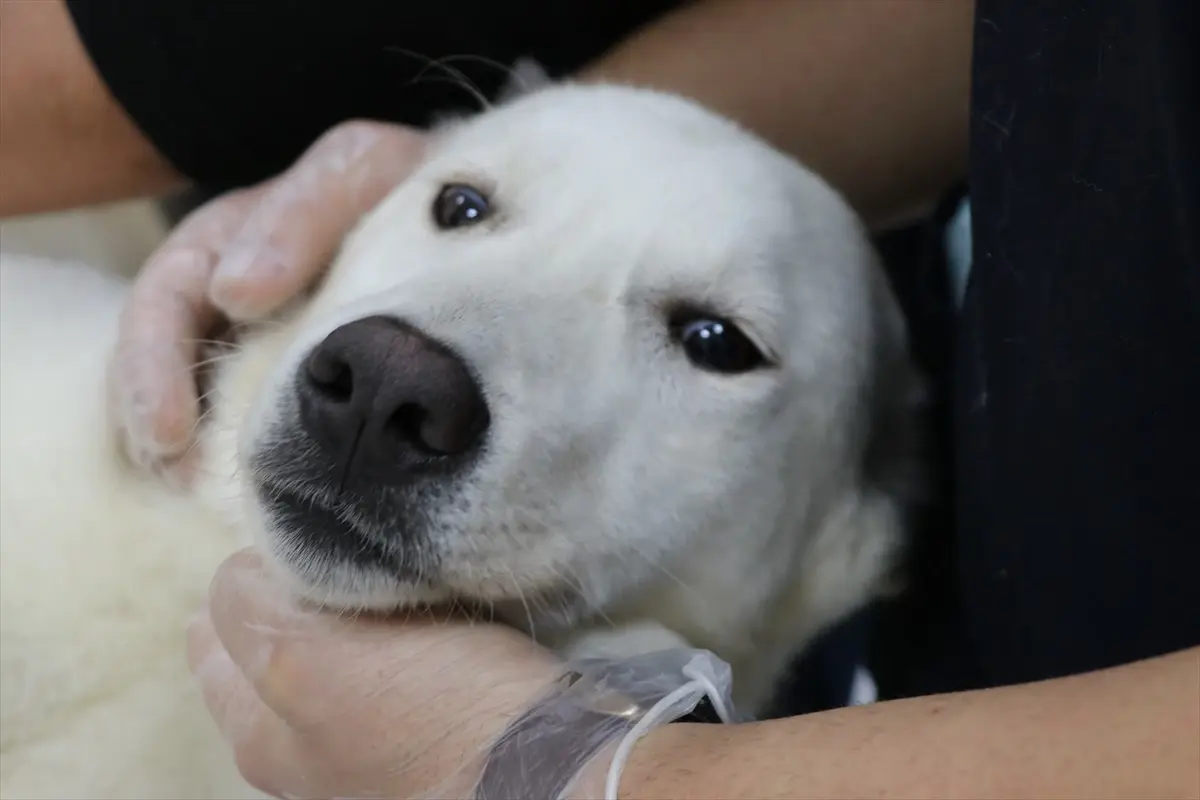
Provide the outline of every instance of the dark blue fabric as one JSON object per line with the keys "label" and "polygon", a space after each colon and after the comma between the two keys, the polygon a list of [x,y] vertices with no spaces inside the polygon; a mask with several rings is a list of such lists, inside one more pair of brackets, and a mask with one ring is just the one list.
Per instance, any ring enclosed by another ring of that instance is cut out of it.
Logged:
{"label": "dark blue fabric", "polygon": [[922,644],[875,653],[890,696],[1036,680],[1110,666],[1200,644],[1200,524],[1196,516],[1200,463],[1200,5],[1166,0],[1030,3],[978,0],[974,60],[970,182],[974,261],[959,325],[953,387],[956,519],[931,560],[937,565],[921,579],[921,597],[890,617],[884,636]]}

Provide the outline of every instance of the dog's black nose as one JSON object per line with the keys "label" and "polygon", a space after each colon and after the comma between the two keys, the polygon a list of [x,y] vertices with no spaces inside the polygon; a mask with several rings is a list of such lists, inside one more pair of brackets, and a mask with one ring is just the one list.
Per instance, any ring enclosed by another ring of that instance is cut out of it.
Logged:
{"label": "dog's black nose", "polygon": [[328,335],[311,353],[299,371],[300,418],[307,433],[338,463],[342,482],[359,471],[388,482],[403,481],[423,465],[469,454],[479,447],[490,420],[485,398],[463,360],[448,348],[410,326],[388,317],[372,316],[343,325]]}

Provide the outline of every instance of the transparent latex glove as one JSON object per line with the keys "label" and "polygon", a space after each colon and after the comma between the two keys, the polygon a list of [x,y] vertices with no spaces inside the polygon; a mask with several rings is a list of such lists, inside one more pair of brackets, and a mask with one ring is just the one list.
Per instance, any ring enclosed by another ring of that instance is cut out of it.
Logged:
{"label": "transparent latex glove", "polygon": [[476,777],[484,752],[509,723],[537,700],[563,671],[559,659],[512,629],[424,614],[400,621],[338,616],[301,609],[291,601],[254,551],[242,551],[223,563],[211,586],[208,606],[195,617],[188,631],[188,661],[211,713],[232,748],[243,776],[259,790],[280,798],[395,798],[464,796]]}
{"label": "transparent latex glove", "polygon": [[118,343],[109,374],[111,412],[127,453],[139,466],[186,480],[193,459],[190,450],[200,407],[194,376],[203,339],[223,323],[254,320],[274,312],[312,284],[322,273],[355,223],[411,172],[423,153],[425,134],[412,128],[353,120],[330,129],[285,173],[262,184],[218,197],[188,216],[150,258],[136,279],[121,319]]}

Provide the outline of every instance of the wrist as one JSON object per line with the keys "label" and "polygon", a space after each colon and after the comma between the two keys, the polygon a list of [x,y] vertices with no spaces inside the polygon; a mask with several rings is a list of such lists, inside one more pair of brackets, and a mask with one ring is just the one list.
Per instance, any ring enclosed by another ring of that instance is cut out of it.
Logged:
{"label": "wrist", "polygon": [[529,661],[523,658],[515,675],[498,675],[492,670],[479,670],[476,674],[479,682],[456,695],[458,705],[448,708],[441,702],[429,702],[430,717],[416,726],[434,734],[454,731],[452,736],[439,736],[436,748],[421,759],[430,769],[421,783],[428,789],[420,796],[455,797],[470,797],[479,776],[482,762],[491,748],[507,729],[547,694],[564,672],[564,662],[547,654]]}
{"label": "wrist", "polygon": [[[706,651],[680,648],[649,653],[624,660],[584,659],[570,663],[559,681],[506,729],[487,753],[472,798],[597,796],[615,799],[632,756],[639,751],[645,738],[666,727],[684,730],[727,727],[692,720],[711,718],[729,723],[738,719],[729,696],[731,681],[729,666]],[[652,754],[682,734],[656,735]],[[691,715],[708,705],[708,714]]]}
{"label": "wrist", "polygon": [[[647,800],[657,798],[699,797],[693,784],[703,785],[703,776],[697,776],[697,766],[711,759],[720,759],[721,743],[735,726],[694,723],[675,723],[656,728],[641,739],[633,749],[622,773],[619,789],[619,800]],[[567,800],[591,800],[603,796],[609,769],[620,742],[612,742],[594,760],[584,768],[567,796]]]}

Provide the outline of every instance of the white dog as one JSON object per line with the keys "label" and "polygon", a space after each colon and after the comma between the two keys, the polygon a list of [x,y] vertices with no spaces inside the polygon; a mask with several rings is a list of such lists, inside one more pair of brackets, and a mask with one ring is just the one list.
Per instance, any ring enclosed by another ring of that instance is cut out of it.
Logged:
{"label": "white dog", "polygon": [[684,645],[711,649],[733,666],[736,705],[751,713],[763,709],[787,660],[819,631],[877,594],[894,565],[918,461],[914,437],[920,389],[900,316],[859,220],[816,176],[735,125],[683,99],[639,89],[569,86],[547,88],[439,130],[425,163],[360,224],[315,295],[279,319],[250,330],[206,382],[212,406],[199,433],[205,461],[197,488],[182,496],[128,467],[114,442],[103,403],[106,366],[126,288],[122,280],[77,266],[7,256],[2,267],[1,611],[3,797],[204,798],[251,796],[194,691],[184,665],[183,631],[220,559],[252,540],[267,552],[300,593],[330,606],[381,609],[453,599],[481,603],[566,655],[633,653]]}

